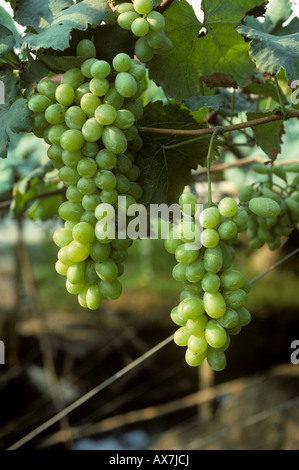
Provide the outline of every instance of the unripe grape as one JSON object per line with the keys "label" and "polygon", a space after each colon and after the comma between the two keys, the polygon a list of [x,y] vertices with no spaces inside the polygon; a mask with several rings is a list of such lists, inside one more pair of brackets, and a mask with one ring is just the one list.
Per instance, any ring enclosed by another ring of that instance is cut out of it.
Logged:
{"label": "unripe grape", "polygon": [[147,62],[151,60],[153,58],[154,54],[154,48],[150,47],[147,41],[146,37],[140,37],[136,42],[134,51],[137,58],[142,62]]}
{"label": "unripe grape", "polygon": [[133,0],[133,3],[135,11],[140,14],[145,15],[149,13],[150,13],[154,6],[154,4],[153,0]]}
{"label": "unripe grape", "polygon": [[134,77],[127,72],[121,72],[116,76],[115,83],[115,87],[118,93],[122,96],[126,98],[132,97],[136,94],[137,90],[137,83]]}
{"label": "unripe grape", "polygon": [[51,104],[52,106],[52,102],[47,96],[39,94],[32,95],[28,102],[28,108],[32,111],[36,113],[44,112]]}
{"label": "unripe grape", "polygon": [[156,11],[151,11],[146,17],[150,27],[153,31],[159,31],[165,27],[165,20],[162,14]]}
{"label": "unripe grape", "polygon": [[71,86],[74,90],[81,86],[84,82],[84,77],[82,73],[80,68],[71,68],[63,74],[61,81],[61,84],[67,84]]}
{"label": "unripe grape", "polygon": [[69,106],[73,103],[75,95],[74,89],[69,85],[65,83],[59,85],[56,90],[55,95],[57,101],[64,106]]}
{"label": "unripe grape", "polygon": [[139,17],[132,22],[131,26],[131,30],[134,35],[138,37],[141,37],[146,35],[149,31],[149,24],[145,18]]}
{"label": "unripe grape", "polygon": [[79,56],[89,58],[95,58],[96,56],[96,48],[93,42],[87,39],[83,39],[77,44],[76,51],[76,55]]}
{"label": "unripe grape", "polygon": [[120,73],[121,72],[126,72],[130,69],[132,60],[130,56],[128,54],[124,53],[118,53],[113,59],[112,65],[115,71]]}

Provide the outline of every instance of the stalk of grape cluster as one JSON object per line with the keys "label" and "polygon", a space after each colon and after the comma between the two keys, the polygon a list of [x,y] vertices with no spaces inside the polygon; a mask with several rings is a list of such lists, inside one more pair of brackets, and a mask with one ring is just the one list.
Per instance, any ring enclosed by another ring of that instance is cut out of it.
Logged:
{"label": "stalk of grape cluster", "polygon": [[[121,295],[122,285],[119,279],[124,270],[124,263],[133,240],[119,236],[118,220],[115,214],[118,208],[119,195],[125,198],[126,209],[141,199],[142,189],[137,182],[140,172],[135,162],[136,152],[142,148],[142,141],[135,124],[142,117],[143,108],[139,98],[141,91],[140,81],[144,79],[146,71],[142,64],[125,53],[120,53],[115,56],[111,64],[106,61],[97,59],[95,46],[91,40],[81,40],[77,47],[77,55],[84,58],[81,68],[72,68],[63,74],[61,82],[57,83],[47,78],[40,81],[37,86],[37,93],[33,94],[28,102],[28,107],[33,113],[33,131],[36,136],[44,139],[49,146],[47,153],[62,182],[66,188],[66,201],[62,203],[59,209],[59,214],[65,225],[54,232],[53,239],[59,250],[56,271],[66,277],[66,289],[71,294],[77,295],[79,303],[82,307],[93,310],[99,307],[103,299],[116,299]],[[107,230],[108,224],[113,218],[115,233],[111,235]]]}

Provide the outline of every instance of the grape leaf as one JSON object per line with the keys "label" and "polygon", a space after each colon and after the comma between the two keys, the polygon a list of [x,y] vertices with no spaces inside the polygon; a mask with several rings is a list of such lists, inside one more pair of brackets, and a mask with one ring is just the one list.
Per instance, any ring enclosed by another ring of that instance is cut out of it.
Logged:
{"label": "grape leaf", "polygon": [[298,59],[299,51],[299,33],[296,33],[284,36],[277,36],[252,29],[247,26],[242,25],[237,28],[238,32],[251,40],[250,45],[250,52],[253,60],[260,71],[263,72],[278,74],[282,68],[285,70],[288,80],[291,81],[298,78],[299,74],[299,63]]}
{"label": "grape leaf", "polygon": [[[143,190],[143,198],[140,202],[145,205],[165,203],[169,205],[177,201],[185,186],[192,182],[191,170],[196,169],[198,165],[205,166],[206,159],[210,140],[210,136],[203,136],[198,139],[191,142],[171,149],[163,148],[163,146],[173,145],[183,141],[190,140],[190,136],[180,136],[150,133],[140,133],[144,144],[142,149],[137,156],[137,163],[141,171],[139,182],[142,186]],[[188,110],[182,109],[176,104],[164,105],[159,101],[147,105],[144,110],[144,116],[138,124],[143,127],[151,127],[177,129],[200,129],[199,125],[193,118]]]}
{"label": "grape leaf", "polygon": [[40,80],[48,75],[48,67],[39,60],[33,60],[33,58],[29,58],[31,59],[27,63],[26,70],[21,79],[22,88],[26,89],[25,90],[25,97],[27,98],[31,93],[33,88]]}
{"label": "grape leaf", "polygon": [[[72,29],[85,30],[91,24],[97,24],[102,21],[108,20],[112,13],[108,7],[106,0],[84,0],[79,3],[69,5],[69,1],[65,2],[52,0],[44,3],[37,0],[28,0],[25,4],[32,2],[35,6],[35,10],[39,13],[39,6],[43,4],[41,16],[42,15],[48,5],[47,15],[41,17],[40,23],[37,26],[37,18],[31,21],[37,28],[38,34],[29,33],[25,35],[23,42],[23,47],[28,46],[34,50],[51,48],[55,50],[63,50],[69,46],[71,33]],[[30,22],[29,17],[23,15],[23,23],[25,19]],[[26,15],[29,15],[29,11],[26,10]],[[57,4],[59,8],[53,7]]]}
{"label": "grape leaf", "polygon": [[72,6],[73,4],[72,0],[47,0],[43,1],[35,0],[22,0],[24,1],[17,0],[14,9],[15,14],[14,19],[21,25],[27,27],[31,26],[37,32],[41,32],[54,22],[52,21],[59,16],[64,10]]}
{"label": "grape leaf", "polygon": [[[257,145],[262,148],[262,149],[271,159],[273,162],[277,157],[277,156],[281,151],[282,136],[284,133],[284,126],[282,121],[276,121],[252,127]],[[276,112],[268,112],[266,113],[247,113],[247,117],[248,121],[260,118],[270,116]]]}
{"label": "grape leaf", "polygon": [[0,24],[0,56],[2,56],[6,54],[12,50],[15,44],[15,38],[13,34],[9,29],[4,26]]}
{"label": "grape leaf", "polygon": [[224,103],[224,97],[220,95],[208,96],[194,95],[184,100],[183,104],[193,111],[196,111],[201,108],[204,107],[218,111],[220,108]]}
{"label": "grape leaf", "polygon": [[0,130],[0,158],[6,158],[10,139],[10,132],[16,133],[23,132],[28,132],[32,130],[31,112],[28,108],[27,104],[27,100],[23,98],[18,98],[11,106],[6,104],[0,106],[0,121],[2,124]]}
{"label": "grape leaf", "polygon": [[166,22],[165,32],[173,44],[173,51],[166,55],[155,54],[152,60],[148,63],[151,78],[162,86],[166,94],[180,102],[199,92],[199,78],[203,76],[208,77],[216,73],[228,76],[227,83],[233,81],[242,86],[246,83],[246,79],[254,70],[254,65],[248,55],[248,45],[240,39],[234,29],[241,21],[247,11],[263,3],[263,0],[247,0],[243,2],[236,0],[231,1],[215,0],[206,1],[206,16],[204,26],[207,31],[199,36],[202,25],[196,16],[192,7],[185,0],[181,0],[172,3],[164,14]]}
{"label": "grape leaf", "polygon": [[85,59],[75,56],[59,56],[48,54],[37,54],[38,59],[50,68],[54,72],[58,73],[67,71],[71,68],[80,68]]}

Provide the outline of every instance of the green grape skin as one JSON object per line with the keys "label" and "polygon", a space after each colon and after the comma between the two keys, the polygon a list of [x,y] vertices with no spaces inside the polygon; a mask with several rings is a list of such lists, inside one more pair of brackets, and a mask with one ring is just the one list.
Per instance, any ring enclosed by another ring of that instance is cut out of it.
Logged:
{"label": "green grape skin", "polygon": [[208,344],[213,348],[219,348],[223,347],[227,340],[227,334],[225,330],[219,323],[217,320],[209,320],[206,326],[205,331],[205,336]]}
{"label": "green grape skin", "polygon": [[87,157],[95,157],[99,151],[99,147],[97,142],[85,142],[85,143],[81,150],[83,155]]}
{"label": "green grape skin", "polygon": [[111,252],[111,248],[110,244],[104,244],[97,240],[96,240],[91,244],[90,249],[90,256],[92,260],[96,263],[102,263],[108,260],[110,256]]}
{"label": "green grape skin", "polygon": [[134,51],[136,56],[140,61],[141,62],[148,62],[153,58],[154,54],[154,48],[150,47],[147,41],[146,37],[141,37],[136,41]]}
{"label": "green grape skin", "polygon": [[82,177],[78,180],[77,184],[78,190],[84,195],[89,195],[93,194],[96,190],[96,185],[93,179],[92,178]]}
{"label": "green grape skin", "polygon": [[61,262],[62,261],[57,260],[55,264],[55,271],[59,274],[63,276],[66,276],[69,268],[70,267],[66,265]]}
{"label": "green grape skin", "polygon": [[112,189],[108,191],[104,190],[102,190],[101,195],[101,199],[102,203],[104,203],[112,205],[116,204],[116,203],[118,199],[118,192],[114,189]]}
{"label": "green grape skin", "polygon": [[128,101],[130,100],[124,100],[123,105],[122,103],[122,108],[126,110],[129,110],[134,116],[135,121],[139,121],[142,117],[144,112],[143,111],[143,107],[140,101],[138,100]]}
{"label": "green grape skin", "polygon": [[128,129],[134,124],[135,120],[134,114],[130,111],[126,109],[121,109],[116,112],[116,116],[114,120],[111,123],[113,122],[115,126],[123,130],[124,129]]}
{"label": "green grape skin", "polygon": [[138,135],[138,130],[136,126],[134,125],[133,125],[128,128],[123,130],[124,133],[128,142],[132,142],[133,141],[137,138],[139,134]]}
{"label": "green grape skin", "polygon": [[184,264],[190,264],[197,260],[199,253],[199,249],[195,247],[191,249],[187,249],[190,248],[185,245],[191,245],[189,242],[189,244],[185,244],[179,245],[176,249],[175,254],[175,258],[177,262],[180,262]]}
{"label": "green grape skin", "polygon": [[185,321],[185,325],[187,329],[190,334],[197,334],[204,331],[208,321],[208,318],[204,315],[200,315],[198,318],[194,319],[188,319],[186,323]]}
{"label": "green grape skin", "polygon": [[58,210],[59,215],[63,220],[73,222],[79,222],[81,217],[83,213],[83,209],[81,204],[79,203],[74,203],[67,201],[61,204]]}
{"label": "green grape skin", "polygon": [[83,147],[84,143],[84,139],[82,134],[80,130],[74,129],[69,129],[62,134],[60,140],[60,144],[63,149],[72,152],[79,150]]}
{"label": "green grape skin", "polygon": [[69,266],[73,263],[70,259],[68,255],[68,247],[69,245],[61,248],[60,248],[57,254],[57,257],[60,262],[67,266]]}
{"label": "green grape skin", "polygon": [[86,301],[86,297],[88,289],[88,286],[86,286],[79,292],[78,297],[78,302],[81,307],[84,308],[88,309],[88,307]]}
{"label": "green grape skin", "polygon": [[100,290],[103,297],[107,299],[114,300],[118,299],[121,296],[122,292],[122,285],[118,279],[117,279],[111,282],[103,281],[101,281],[100,286]]}
{"label": "green grape skin", "polygon": [[132,61],[131,57],[128,54],[124,53],[118,53],[113,59],[112,65],[115,71],[119,73],[127,72],[130,69]]}
{"label": "green grape skin", "polygon": [[85,82],[75,90],[75,94],[74,101],[75,105],[80,106],[80,103],[82,98],[85,94],[90,93],[89,82]]}
{"label": "green grape skin", "polygon": [[261,197],[257,197],[252,199],[249,201],[249,208],[255,215],[263,217],[276,217],[280,214],[281,210],[279,204],[275,201],[269,198]]}
{"label": "green grape skin", "polygon": [[239,192],[239,201],[242,202],[249,202],[252,197],[253,192],[254,190],[252,186],[253,185],[246,185],[242,187]]}
{"label": "green grape skin", "polygon": [[53,102],[54,100],[55,102],[55,93],[57,86],[58,88],[58,83],[50,79],[41,79],[37,85],[37,91],[40,95],[44,95],[45,96]]}
{"label": "green grape skin", "polygon": [[52,144],[47,150],[47,155],[49,159],[62,163],[63,163],[62,157],[63,151],[60,145],[58,145]]}
{"label": "green grape skin", "polygon": [[76,185],[80,177],[76,169],[70,167],[64,166],[59,170],[58,174],[61,181],[63,182],[64,186]]}
{"label": "green grape skin", "polygon": [[200,233],[198,228],[193,221],[189,220],[181,220],[176,227],[176,231],[178,236],[182,241],[186,243],[191,242],[195,242],[199,241],[200,237]]}
{"label": "green grape skin", "polygon": [[120,173],[124,175],[125,175],[131,170],[132,166],[133,165],[131,160],[127,155],[123,154],[122,154],[117,157],[117,159],[116,170]]}
{"label": "green grape skin", "polygon": [[237,312],[239,319],[240,324],[243,328],[243,326],[247,326],[251,321],[251,315],[249,311],[244,307],[241,307],[241,308],[237,310]]}
{"label": "green grape skin", "polygon": [[189,297],[180,302],[178,306],[178,314],[181,319],[186,321],[189,319],[197,319],[199,316],[204,314],[204,304],[202,300],[200,298],[196,297]]}
{"label": "green grape skin", "polygon": [[142,149],[143,145],[143,141],[139,134],[133,141],[129,142],[128,143],[128,151],[134,152],[138,152]]}
{"label": "green grape skin", "polygon": [[242,286],[242,289],[248,294],[250,292],[252,285],[250,280],[246,278],[244,278],[244,282]]}
{"label": "green grape skin", "polygon": [[204,266],[206,271],[213,274],[217,274],[221,269],[223,264],[223,258],[222,251],[219,245],[213,248],[208,248],[205,250],[204,257]]}
{"label": "green grape skin", "polygon": [[159,50],[159,49],[164,47],[167,43],[167,38],[163,29],[162,29],[158,31],[155,31],[152,30],[147,34],[146,39],[150,47],[155,50]]}
{"label": "green grape skin", "polygon": [[95,58],[96,56],[96,48],[94,44],[91,40],[86,39],[82,39],[77,45],[76,50],[76,55],[81,57],[90,58]]}
{"label": "green grape skin", "polygon": [[120,13],[120,14],[117,19],[118,24],[121,28],[129,31],[131,30],[131,26],[134,20],[140,17],[139,16],[135,11],[127,11]]}
{"label": "green grape skin", "polygon": [[135,12],[133,4],[130,2],[123,2],[117,6],[117,13],[120,14],[127,11],[133,11]]}
{"label": "green grape skin", "polygon": [[141,186],[138,183],[134,182],[130,182],[130,187],[128,191],[128,194],[132,196],[136,201],[139,201],[141,198],[143,194],[143,190]]}
{"label": "green grape skin", "polygon": [[78,295],[82,290],[86,288],[86,284],[84,282],[75,284],[72,283],[68,280],[66,280],[65,286],[67,291],[71,294],[74,295]]}
{"label": "green grape skin", "polygon": [[140,82],[146,78],[146,68],[138,61],[134,59],[131,60],[131,65],[129,69],[127,71],[135,78],[137,82]]}
{"label": "green grape skin", "polygon": [[172,234],[170,232],[170,237],[164,240],[164,246],[167,252],[171,254],[175,254],[175,252],[178,246],[182,245],[182,241],[178,239],[172,238]]}
{"label": "green grape skin", "polygon": [[90,211],[84,211],[80,219],[80,222],[84,222],[88,223],[94,227],[95,227],[97,221],[94,215],[94,212]]}
{"label": "green grape skin", "polygon": [[123,131],[112,125],[110,126],[106,126],[103,131],[102,138],[103,143],[105,147],[113,153],[117,154],[121,154],[125,152],[127,149],[128,143],[127,145],[127,140],[123,132]]}
{"label": "green grape skin", "polygon": [[102,103],[99,97],[95,95],[92,93],[85,93],[82,97],[80,101],[80,106],[83,111],[89,118],[93,118],[96,110]]}
{"label": "green grape skin", "polygon": [[207,248],[213,248],[217,246],[220,240],[219,235],[217,231],[213,229],[204,229],[201,233],[200,240],[203,246]]}
{"label": "green grape skin", "polygon": [[154,6],[154,4],[153,0],[133,0],[133,2],[134,10],[138,13],[142,15],[146,15],[150,13]]}
{"label": "green grape skin", "polygon": [[180,197],[179,200],[179,204],[181,209],[185,214],[190,216],[194,216],[197,208],[197,200],[196,196],[192,193],[188,192],[184,192]]}
{"label": "green grape skin", "polygon": [[190,335],[186,328],[184,326],[177,329],[174,334],[174,343],[178,346],[183,347],[187,346]]}
{"label": "green grape skin", "polygon": [[109,63],[107,61],[103,60],[97,60],[99,61],[93,63],[90,70],[91,74],[93,78],[98,78],[100,79],[105,78],[109,76],[111,72],[111,67]]}
{"label": "green grape skin", "polygon": [[76,224],[73,229],[72,232],[73,239],[80,243],[80,244],[87,245],[91,244],[94,240],[95,238],[95,234],[94,229],[91,225],[84,222],[79,222],[81,223]]}
{"label": "green grape skin", "polygon": [[68,201],[77,203],[82,201],[83,196],[82,195],[79,191],[76,185],[69,185],[67,188],[66,193],[66,197]]}
{"label": "green grape skin", "polygon": [[112,105],[108,104],[102,104],[96,109],[95,114],[95,118],[99,124],[107,126],[113,124],[116,119],[117,115],[117,111],[116,110]]}
{"label": "green grape skin", "polygon": [[201,281],[201,286],[204,291],[210,293],[214,293],[218,291],[220,287],[220,278],[217,274],[209,273],[205,273]]}
{"label": "green grape skin", "polygon": [[127,72],[119,72],[116,77],[115,80],[115,87],[118,93],[125,98],[129,98],[132,97],[136,94],[137,90],[137,83],[135,79],[132,75]]}
{"label": "green grape skin", "polygon": [[118,250],[127,250],[132,246],[133,242],[133,240],[128,237],[124,239],[121,239],[116,237],[112,242],[111,245],[113,249]]}
{"label": "green grape skin", "polygon": [[205,273],[204,263],[201,259],[197,259],[197,260],[190,264],[186,265],[185,271],[185,275],[187,280],[192,283],[196,283],[202,280],[203,277]]}
{"label": "green grape skin", "polygon": [[68,229],[64,227],[58,229],[56,229],[53,235],[53,240],[56,245],[60,248],[67,246],[73,239],[72,234],[72,232]]}
{"label": "green grape skin", "polygon": [[231,220],[224,220],[218,228],[218,233],[221,240],[225,240],[226,241],[234,239],[234,238],[237,234],[238,230],[237,225]]}
{"label": "green grape skin", "polygon": [[79,106],[73,106],[69,108],[68,108],[65,114],[65,122],[68,127],[68,128],[73,129],[81,130],[83,126],[87,119],[86,115],[85,114]]}
{"label": "green grape skin", "polygon": [[45,118],[49,124],[54,125],[63,123],[65,119],[66,107],[58,103],[54,103],[56,104],[52,104],[46,109],[45,114]]}
{"label": "green grape skin", "polygon": [[213,348],[209,348],[207,351],[207,361],[211,369],[218,372],[224,370],[227,364],[226,356],[224,352],[222,351],[217,351],[217,350]]}
{"label": "green grape skin", "polygon": [[236,215],[238,209],[238,205],[236,201],[230,197],[226,197],[219,201],[218,208],[220,214],[224,217],[228,217],[230,218]]}
{"label": "green grape skin", "polygon": [[224,298],[220,292],[212,292],[214,293],[205,292],[205,293],[203,297],[203,302],[206,313],[212,318],[217,319],[223,316],[226,310],[226,303]]}
{"label": "green grape skin", "polygon": [[244,306],[247,300],[247,293],[242,289],[239,289],[235,290],[227,290],[223,292],[223,296],[225,300],[227,307],[235,310],[239,309]]}
{"label": "green grape skin", "polygon": [[75,284],[84,284],[85,282],[85,272],[86,266],[85,262],[78,262],[80,263],[75,263],[70,266],[67,271],[67,279],[70,283]]}
{"label": "green grape skin", "polygon": [[113,106],[116,110],[119,110],[123,105],[124,101],[124,97],[119,94],[116,89],[115,86],[111,86],[109,90],[106,94],[103,99],[103,101],[105,104],[109,104]]}
{"label": "green grape skin", "polygon": [[87,142],[92,142],[90,143],[96,142],[102,137],[103,131],[103,126],[93,117],[94,118],[89,118],[84,124],[82,127],[82,134],[84,138]]}
{"label": "green grape skin", "polygon": [[85,211],[91,212],[95,212],[95,211],[97,207],[101,202],[100,192],[98,191],[93,194],[87,195],[87,194],[83,196],[82,201],[82,207],[83,207]]}
{"label": "green grape skin", "polygon": [[149,27],[154,31],[159,31],[165,28],[165,20],[162,14],[156,11],[151,11],[146,17],[149,24]]}
{"label": "green grape skin", "polygon": [[244,277],[242,273],[236,270],[225,270],[220,276],[221,287],[224,289],[229,290],[234,290],[241,289],[244,283]]}
{"label": "green grape skin", "polygon": [[234,328],[238,326],[240,322],[238,313],[234,310],[230,308],[227,308],[226,312],[224,314],[221,318],[218,319],[219,323],[226,329],[230,329]]}
{"label": "green grape skin", "polygon": [[89,246],[81,244],[75,240],[74,240],[68,245],[67,250],[68,256],[71,261],[75,263],[78,263],[84,261],[88,258],[90,251]]}
{"label": "green grape skin", "polygon": [[191,295],[196,296],[200,296],[202,293],[201,284],[200,282],[194,283],[189,283],[188,280],[185,284],[185,290],[190,292]]}
{"label": "green grape skin", "polygon": [[60,145],[60,139],[62,135],[68,128],[66,124],[57,124],[52,126],[51,126],[48,132],[48,138],[51,143],[55,145]]}
{"label": "green grape skin", "polygon": [[97,187],[101,189],[102,190],[109,191],[115,188],[116,184],[116,179],[115,174],[108,170],[101,170],[99,171],[98,171],[94,180]]}
{"label": "green grape skin", "polygon": [[138,37],[141,37],[146,35],[149,31],[149,24],[145,18],[139,17],[132,22],[131,26],[131,30],[134,35]]}
{"label": "green grape skin", "polygon": [[[189,337],[187,345],[189,350],[196,354],[202,355],[200,354],[202,354],[207,350],[208,344],[205,337],[205,333],[204,331],[196,334],[191,334]],[[188,331],[187,327],[185,327],[187,331],[188,333]]]}
{"label": "green grape skin", "polygon": [[72,87],[74,90],[81,86],[84,82],[84,77],[80,69],[81,68],[75,68],[75,67],[66,71],[63,75],[61,80],[61,84],[66,84]]}
{"label": "green grape skin", "polygon": [[181,282],[186,281],[186,265],[184,265],[180,263],[179,263],[175,265],[172,270],[172,276],[176,281]]}
{"label": "green grape skin", "polygon": [[111,258],[106,261],[101,263],[96,263],[95,268],[96,272],[99,278],[104,281],[111,282],[118,278],[118,270],[117,265]]}
{"label": "green grape skin", "polygon": [[262,195],[266,197],[267,198],[273,199],[275,201],[279,204],[281,203],[281,197],[275,192],[269,188],[265,186],[262,189]]}
{"label": "green grape skin", "polygon": [[243,232],[246,231],[248,223],[248,215],[247,211],[239,208],[235,216],[232,217],[232,221],[236,224],[238,233],[239,232]]}
{"label": "green grape skin", "polygon": [[98,284],[94,284],[89,287],[88,288],[85,299],[86,304],[87,308],[91,310],[95,310],[99,308],[102,302],[102,299],[100,287]]}
{"label": "green grape skin", "polygon": [[220,348],[216,348],[216,351],[219,352],[225,352],[229,347],[231,343],[231,339],[229,335],[230,334],[227,334],[227,338],[225,344]]}
{"label": "green grape skin", "polygon": [[251,239],[248,244],[249,248],[252,249],[257,249],[261,248],[264,244],[264,242],[257,237],[256,237],[252,239]]}
{"label": "green grape skin", "polygon": [[175,307],[171,310],[170,315],[172,322],[179,326],[185,326],[186,324],[186,322],[179,318],[181,317],[178,316],[177,309],[179,308]]}
{"label": "green grape skin", "polygon": [[49,106],[52,105],[52,102],[47,96],[39,94],[35,94],[30,97],[28,101],[28,107],[32,112],[37,113],[43,112],[46,111]]}
{"label": "green grape skin", "polygon": [[131,182],[135,182],[140,176],[140,170],[138,166],[134,164],[133,164],[131,169],[126,173],[126,175]]}
{"label": "green grape skin", "polygon": [[195,354],[187,348],[185,354],[185,360],[188,365],[192,367],[196,367],[202,364],[206,357],[206,352],[205,352],[201,355]]}
{"label": "green grape skin", "polygon": [[46,113],[43,112],[39,113],[35,113],[32,118],[32,129],[35,136],[39,138],[43,138],[44,133],[45,129],[49,126],[49,124],[45,118],[45,114]]}
{"label": "green grape skin", "polygon": [[71,152],[67,150],[63,150],[62,153],[62,160],[65,165],[71,167],[77,167],[77,166],[79,162],[82,158],[83,156],[80,150],[72,152]]}
{"label": "green grape skin", "polygon": [[90,83],[89,87],[91,92],[95,95],[99,97],[103,97],[109,90],[110,87],[109,82],[107,79],[103,78],[93,78],[90,82]]}
{"label": "green grape skin", "polygon": [[203,228],[208,229],[214,229],[219,223],[221,219],[221,215],[216,207],[212,206],[212,207],[205,208],[200,214],[199,219],[199,221]]}
{"label": "green grape skin", "polygon": [[74,89],[69,85],[67,84],[60,84],[57,88],[55,94],[55,95],[57,102],[64,106],[69,106],[73,103],[75,95]]}
{"label": "green grape skin", "polygon": [[111,258],[116,264],[123,263],[128,257],[128,250],[118,250],[112,249],[111,254]]}

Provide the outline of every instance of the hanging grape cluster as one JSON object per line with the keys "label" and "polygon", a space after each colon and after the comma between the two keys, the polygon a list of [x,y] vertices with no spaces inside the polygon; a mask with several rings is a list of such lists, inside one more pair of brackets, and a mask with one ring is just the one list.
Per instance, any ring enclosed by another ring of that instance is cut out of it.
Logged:
{"label": "hanging grape cluster", "polygon": [[[277,250],[281,245],[282,241],[282,237],[288,237],[291,231],[299,222],[299,179],[297,174],[291,183],[287,180],[289,175],[299,173],[299,164],[293,164],[286,167],[285,169],[279,166],[256,164],[251,168],[258,174],[266,175],[264,181],[260,181],[253,184],[242,187],[239,193],[239,201],[244,204],[244,209],[248,203],[247,209],[249,214],[248,221],[247,235],[250,240],[249,247],[253,249],[258,249],[267,244],[270,250]],[[274,177],[279,178],[279,183],[272,182]]]}
{"label": "hanging grape cluster", "polygon": [[37,92],[28,100],[28,106],[33,113],[33,130],[36,136],[42,138],[49,144],[48,156],[59,173],[59,178],[66,188],[66,201],[62,203],[59,209],[59,215],[65,222],[63,227],[56,230],[53,237],[56,244],[59,248],[56,271],[66,277],[66,288],[68,292],[78,296],[79,305],[93,310],[99,307],[103,299],[117,299],[121,294],[123,288],[119,279],[125,269],[123,265],[133,240],[118,238],[118,223],[115,217],[116,230],[115,236],[110,238],[105,233],[103,219],[106,215],[105,204],[110,204],[117,212],[119,196],[124,196],[126,209],[142,197],[142,189],[136,181],[141,173],[134,160],[136,152],[142,147],[142,140],[134,123],[142,117],[143,108],[139,98],[142,91],[140,83],[146,75],[145,67],[140,62],[123,53],[116,54],[111,64],[106,61],[97,59],[95,46],[92,41],[84,39],[77,44],[77,55],[85,58],[81,68],[73,68],[64,73],[59,84],[47,78],[42,80],[37,84]]}
{"label": "hanging grape cluster", "polygon": [[119,5],[117,9],[118,16],[117,21],[119,26],[124,29],[132,32],[137,38],[134,47],[135,56],[142,62],[147,62],[151,60],[155,54],[162,55],[170,52],[173,46],[171,41],[166,35],[164,30],[165,24],[165,20],[162,14],[156,11],[153,11],[154,4],[153,0],[133,0],[133,2],[125,2]]}
{"label": "hanging grape cluster", "polygon": [[[180,296],[180,302],[171,312],[171,318],[174,323],[179,326],[174,335],[174,341],[178,346],[186,347],[185,360],[191,366],[199,366],[206,358],[210,367],[218,372],[226,367],[226,357],[225,352],[230,344],[230,337],[240,332],[243,326],[250,324],[251,316],[245,305],[250,287],[250,282],[237,270],[232,268],[235,253],[232,243],[237,240],[239,232],[246,230],[248,218],[247,212],[238,206],[232,198],[224,198],[218,204],[207,207],[199,214],[199,221],[203,231],[195,221],[198,216],[196,212],[197,202],[195,194],[185,192],[180,199],[180,206],[182,210],[189,218],[173,225],[168,238],[165,241],[165,247],[168,252],[174,255],[177,263],[174,267],[172,274],[175,280],[183,282],[184,286]],[[198,234],[200,243],[194,243]]]}

